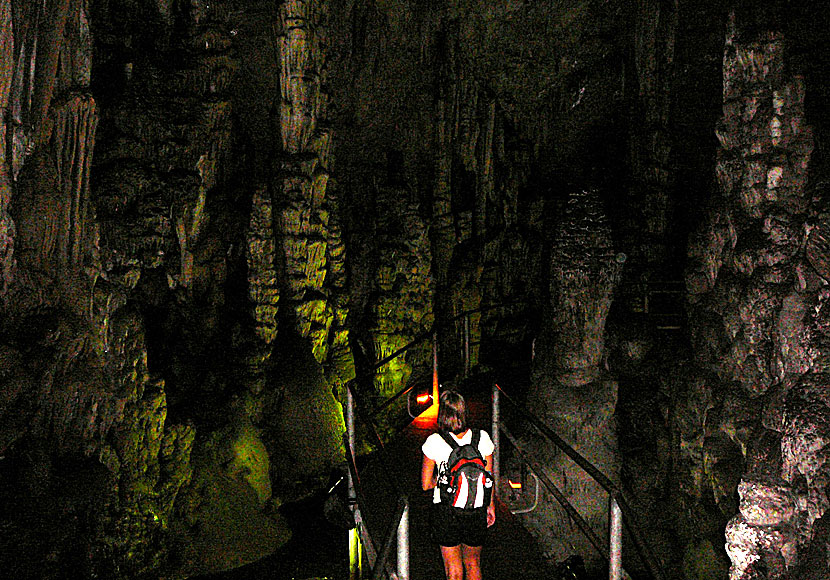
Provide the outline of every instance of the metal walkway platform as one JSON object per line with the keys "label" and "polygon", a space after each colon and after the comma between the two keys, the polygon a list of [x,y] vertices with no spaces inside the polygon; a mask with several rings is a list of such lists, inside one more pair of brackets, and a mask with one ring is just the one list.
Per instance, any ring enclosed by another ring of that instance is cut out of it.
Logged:
{"label": "metal walkway platform", "polygon": [[[386,445],[385,458],[377,457],[361,470],[360,483],[367,501],[363,508],[366,524],[375,538],[385,537],[393,517],[397,501],[396,491],[389,484],[390,479],[397,482],[398,492],[407,494],[410,499],[410,580],[442,580],[444,573],[439,547],[430,541],[428,525],[428,509],[431,498],[424,495],[420,487],[420,473],[422,458],[421,445],[435,429],[434,416],[427,415],[415,420]],[[541,580],[555,577],[553,567],[546,563],[533,537],[497,498],[497,522],[490,528],[482,556],[482,569],[484,580]],[[467,396],[471,426],[489,430],[490,402]]]}

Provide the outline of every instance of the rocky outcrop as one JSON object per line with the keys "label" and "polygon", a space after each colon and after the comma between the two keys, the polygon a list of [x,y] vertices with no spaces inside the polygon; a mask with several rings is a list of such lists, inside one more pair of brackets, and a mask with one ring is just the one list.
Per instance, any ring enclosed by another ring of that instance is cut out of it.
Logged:
{"label": "rocky outcrop", "polygon": [[[791,73],[786,66],[784,37],[777,33],[741,34],[740,22],[731,21],[723,61],[723,117],[717,131],[720,147],[716,169],[722,202],[690,244],[691,267],[687,275],[693,342],[701,362],[716,374],[704,383],[705,396],[688,393],[699,420],[692,430],[681,430],[681,449],[696,484],[686,489],[693,494],[710,494],[727,519],[726,550],[732,562],[731,580],[753,578],[765,568],[767,578],[799,577],[809,569],[800,555],[813,549],[814,523],[828,509],[824,489],[827,473],[820,455],[826,443],[827,403],[818,394],[828,385],[820,363],[824,323],[821,242],[812,236],[814,217],[821,210],[820,201],[811,197],[808,186],[808,168],[813,147],[812,132],[805,119],[804,102],[806,89],[804,79]],[[741,501],[736,506],[732,501],[736,488]]]}
{"label": "rocky outcrop", "polygon": [[[532,372],[533,384],[528,399],[528,407],[612,481],[620,477],[615,418],[618,382],[603,373],[605,323],[622,267],[613,251],[606,217],[596,191],[583,191],[570,195],[563,215],[557,226],[551,250],[551,299],[536,347]],[[537,441],[533,443],[545,457],[546,475],[563,493],[600,537],[607,536],[608,493],[567,456]],[[544,531],[551,519],[562,523],[556,529],[563,529],[570,516],[548,497],[543,509],[527,516],[555,560],[564,560],[576,544],[592,569],[599,570],[604,564],[597,560],[583,535],[551,535]]]}

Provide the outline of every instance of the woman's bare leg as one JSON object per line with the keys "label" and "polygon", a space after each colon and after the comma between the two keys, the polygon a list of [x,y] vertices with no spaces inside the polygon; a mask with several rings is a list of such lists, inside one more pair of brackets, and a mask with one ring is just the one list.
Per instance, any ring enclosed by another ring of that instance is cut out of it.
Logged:
{"label": "woman's bare leg", "polygon": [[482,580],[482,573],[480,563],[480,559],[482,550],[482,546],[473,547],[462,544],[461,547],[461,554],[464,568],[466,572],[466,580]]}
{"label": "woman's bare leg", "polygon": [[441,546],[441,552],[444,564],[445,572],[447,580],[464,580],[464,569],[462,559],[462,551],[460,546],[449,547]]}

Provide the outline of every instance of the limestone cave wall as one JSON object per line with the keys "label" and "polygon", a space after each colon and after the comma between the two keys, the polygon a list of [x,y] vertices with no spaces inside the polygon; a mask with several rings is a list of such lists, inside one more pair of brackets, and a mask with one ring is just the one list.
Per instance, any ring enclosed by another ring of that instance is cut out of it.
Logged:
{"label": "limestone cave wall", "polygon": [[[66,569],[99,578],[182,578],[232,568],[259,559],[285,543],[291,533],[278,508],[318,490],[342,463],[344,384],[439,322],[466,310],[485,309],[470,319],[470,369],[461,356],[462,322],[439,332],[440,381],[455,382],[463,373],[529,367],[520,397],[634,496],[651,541],[671,578],[827,578],[826,356],[827,212],[825,205],[827,101],[827,10],[810,2],[566,0],[556,2],[377,0],[162,0],[0,0],[0,501],[0,566],[30,578],[63,579]],[[431,375],[432,347],[425,342],[357,384],[367,401],[377,401]],[[607,513],[602,493],[550,455],[550,472],[602,533]],[[550,537],[551,522],[568,522],[547,497],[542,510],[524,519],[554,563],[575,548],[570,538]],[[660,283],[673,284],[671,323],[659,322],[642,297]]]}

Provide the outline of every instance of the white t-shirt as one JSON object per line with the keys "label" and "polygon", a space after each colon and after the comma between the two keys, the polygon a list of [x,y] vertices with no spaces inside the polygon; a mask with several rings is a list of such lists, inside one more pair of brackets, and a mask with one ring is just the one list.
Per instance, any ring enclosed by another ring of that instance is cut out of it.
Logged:
{"label": "white t-shirt", "polygon": [[[433,433],[427,439],[422,446],[423,454],[428,458],[434,461],[438,467],[438,478],[447,468],[447,463],[452,450],[451,446],[443,439],[439,433]],[[484,459],[493,453],[494,449],[494,445],[487,431],[481,430],[481,435],[479,440],[478,449]],[[460,437],[450,433],[450,434],[460,445],[469,444],[472,440],[473,431],[469,429]],[[433,492],[433,503],[440,503],[440,494],[437,485]]]}

